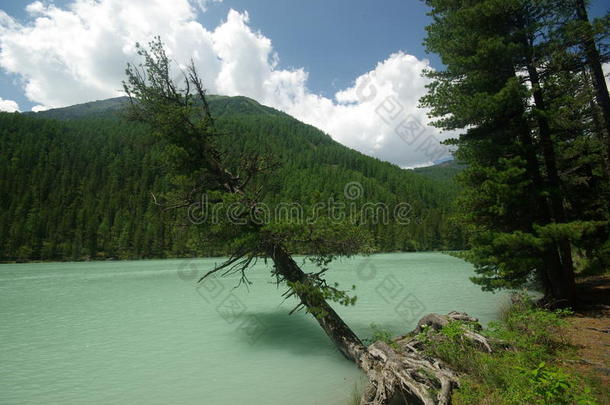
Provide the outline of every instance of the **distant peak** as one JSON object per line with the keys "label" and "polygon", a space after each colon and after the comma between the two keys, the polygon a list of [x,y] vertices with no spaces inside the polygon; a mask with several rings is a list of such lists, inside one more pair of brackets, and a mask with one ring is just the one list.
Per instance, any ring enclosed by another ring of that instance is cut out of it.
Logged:
{"label": "distant peak", "polygon": [[[65,107],[51,109],[34,113],[27,113],[46,118],[62,119],[69,119],[67,120],[94,117],[110,117],[115,116],[117,112],[124,108],[129,99],[125,96],[106,99],[88,102]],[[245,96],[208,95],[207,97],[210,107],[213,116],[222,116],[228,114],[253,114],[276,115],[286,115],[285,113],[270,107],[262,105],[255,100]]]}

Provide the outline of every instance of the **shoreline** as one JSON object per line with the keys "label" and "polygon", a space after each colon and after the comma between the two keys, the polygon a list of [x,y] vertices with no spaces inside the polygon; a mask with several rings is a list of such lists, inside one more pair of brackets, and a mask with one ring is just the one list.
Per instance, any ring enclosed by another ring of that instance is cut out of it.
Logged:
{"label": "shoreline", "polygon": [[[0,260],[0,265],[5,264],[21,264],[44,263],[76,263],[99,262],[137,261],[156,260],[163,260],[184,259],[189,260],[215,258],[225,258],[230,257],[227,255],[213,255],[209,256],[181,256],[134,258],[96,258],[80,259],[58,260]],[[439,253],[448,254],[461,251],[458,250],[423,250],[419,251],[379,251],[366,256],[372,256],[381,254],[404,253]],[[296,253],[295,256],[309,256],[305,253]]]}

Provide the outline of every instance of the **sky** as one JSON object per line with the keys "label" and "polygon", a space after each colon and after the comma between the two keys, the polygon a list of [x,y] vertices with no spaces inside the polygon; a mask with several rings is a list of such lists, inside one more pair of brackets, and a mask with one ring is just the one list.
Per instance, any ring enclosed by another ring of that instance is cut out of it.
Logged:
{"label": "sky", "polygon": [[[179,66],[193,59],[209,92],[215,94],[248,96],[263,104],[282,110],[307,123],[316,126],[344,145],[403,167],[423,166],[448,156],[450,152],[440,141],[458,134],[441,132],[430,126],[426,111],[418,106],[418,100],[424,94],[427,81],[422,75],[423,70],[443,68],[437,56],[426,54],[422,43],[429,20],[426,8],[420,0],[320,0],[298,1],[272,0],[80,0],[26,1],[4,0],[0,6],[0,110],[37,111],[119,96],[126,63],[138,61],[134,43],[146,43],[159,34],[172,58]],[[592,14],[600,15],[609,9],[604,0],[593,2]]]}

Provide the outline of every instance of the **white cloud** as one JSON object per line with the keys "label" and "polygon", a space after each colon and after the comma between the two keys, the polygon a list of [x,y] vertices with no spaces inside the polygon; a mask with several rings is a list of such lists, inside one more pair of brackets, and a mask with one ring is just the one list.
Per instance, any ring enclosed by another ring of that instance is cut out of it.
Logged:
{"label": "white cloud", "polygon": [[196,0],[196,3],[200,10],[203,12],[207,11],[208,7],[210,3],[220,3],[224,0]]}
{"label": "white cloud", "polygon": [[425,94],[426,79],[421,77],[422,70],[429,68],[428,60],[421,61],[413,56],[399,52],[392,55],[373,69],[357,78],[352,87],[336,93],[334,102],[317,96],[313,101],[310,94],[308,102],[293,104],[288,112],[327,131],[339,142],[368,154],[396,163],[404,167],[410,167],[424,165],[447,155],[448,151],[446,147],[439,145],[438,141],[446,139],[448,135],[442,134],[436,129],[426,125],[428,121],[426,111],[417,107],[419,98]]}
{"label": "white cloud", "polygon": [[116,0],[95,2],[77,0],[64,9],[36,2],[26,8],[31,17],[30,24],[21,25],[6,16],[0,19],[2,26],[0,33],[0,65],[4,70],[21,75],[26,96],[31,100],[44,105],[56,107],[119,95],[126,62],[135,60],[135,41],[146,42],[157,34],[161,35],[172,49],[176,50],[174,57],[178,58],[189,58],[192,51],[207,40],[203,27],[194,21],[195,13],[186,1],[159,1],[135,0],[124,2]]}
{"label": "white cloud", "polygon": [[0,97],[0,111],[5,112],[11,112],[20,111],[19,107],[17,102],[10,100],[4,99]]}
{"label": "white cloud", "polygon": [[[118,0],[75,0],[64,9],[36,1],[25,7],[31,18],[27,24],[21,24],[0,10],[0,68],[20,76],[27,98],[39,104],[36,109],[58,107],[121,95],[121,84],[126,63],[136,61],[135,42],[147,43],[154,35],[160,35],[173,59],[183,63],[193,58],[210,93],[248,96],[262,103],[282,110],[329,133],[335,140],[365,153],[404,166],[414,166],[427,163],[446,154],[446,149],[439,149],[435,138],[443,138],[435,128],[417,125],[427,123],[425,111],[417,108],[418,98],[424,94],[426,80],[421,77],[422,70],[429,67],[428,62],[400,52],[391,55],[372,70],[355,79],[353,86],[338,92],[333,99],[314,94],[306,88],[308,73],[302,69],[279,69],[279,56],[274,52],[271,40],[250,27],[248,14],[230,10],[225,21],[213,30],[206,29],[196,19],[195,5],[203,9],[210,0],[171,0],[133,0],[129,2]],[[375,96],[369,97],[373,88]]]}
{"label": "white cloud", "polygon": [[48,106],[42,105],[36,105],[31,108],[31,111],[36,112],[45,111],[50,109],[53,108]]}

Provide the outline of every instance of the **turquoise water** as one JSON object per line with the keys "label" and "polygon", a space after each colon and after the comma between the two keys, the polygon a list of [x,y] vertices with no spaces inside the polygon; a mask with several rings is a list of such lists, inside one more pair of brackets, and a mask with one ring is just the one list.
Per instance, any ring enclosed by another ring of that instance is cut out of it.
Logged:
{"label": "turquoise water", "polygon": [[[266,265],[261,261],[250,273],[251,287],[234,289],[238,277],[211,279],[199,286],[195,278],[220,260],[214,259],[102,262],[11,264],[0,265],[0,404],[345,404],[361,375],[354,365],[341,356],[311,317],[302,313],[288,316],[295,300],[282,302],[281,294],[285,289],[274,284]],[[495,318],[506,297],[482,292],[467,279],[474,273],[470,265],[458,259],[438,253],[403,253],[378,255],[334,262],[328,278],[347,286],[356,285],[357,304],[353,307],[336,307],[340,315],[363,338],[371,335],[371,322],[399,334],[411,330],[422,314],[431,312],[466,311],[486,322]]]}

